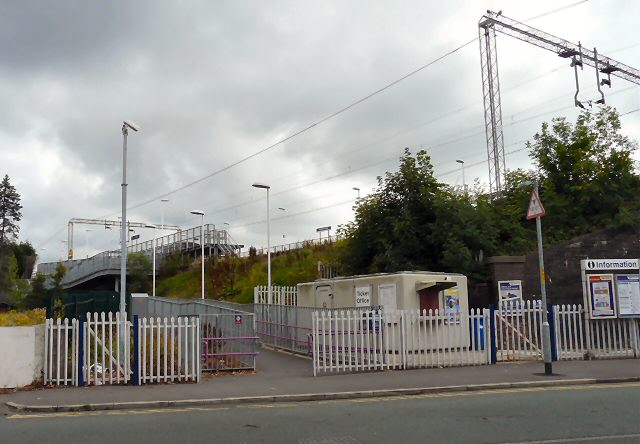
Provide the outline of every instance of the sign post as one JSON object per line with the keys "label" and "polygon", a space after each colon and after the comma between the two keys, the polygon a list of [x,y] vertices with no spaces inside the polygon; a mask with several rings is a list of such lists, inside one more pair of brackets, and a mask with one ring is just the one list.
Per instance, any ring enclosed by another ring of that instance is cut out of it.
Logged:
{"label": "sign post", "polygon": [[546,214],[539,197],[539,184],[536,179],[535,187],[532,192],[527,214],[527,220],[536,219],[537,236],[539,263],[541,296],[543,308],[543,323],[542,328],[543,350],[543,355],[545,370],[545,375],[552,375],[552,357],[551,352],[550,329],[548,318],[547,302],[546,297],[546,279],[544,267],[543,247],[541,225],[541,217]]}

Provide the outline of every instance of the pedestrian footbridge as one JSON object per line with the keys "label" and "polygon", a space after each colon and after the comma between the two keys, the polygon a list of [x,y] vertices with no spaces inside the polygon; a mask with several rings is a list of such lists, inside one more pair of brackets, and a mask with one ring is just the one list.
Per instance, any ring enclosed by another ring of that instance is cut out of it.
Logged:
{"label": "pedestrian footbridge", "polygon": [[[154,252],[154,244],[157,266],[161,264],[165,258],[173,254],[186,255],[196,257],[200,255],[202,250],[201,233],[203,231],[205,257],[218,256],[224,256],[232,254],[238,254],[243,246],[238,244],[231,238],[226,230],[217,230],[213,224],[205,224],[202,230],[200,226],[183,230],[148,241],[130,243],[127,248],[128,254],[135,253],[143,253],[152,259]],[[120,250],[115,251],[105,251],[85,259],[73,260],[38,264],[37,272],[47,275],[52,275],[60,262],[64,265],[67,271],[62,281],[62,287],[67,288],[81,287],[86,288],[93,287],[92,283],[110,289],[118,287],[118,280],[120,273]]]}

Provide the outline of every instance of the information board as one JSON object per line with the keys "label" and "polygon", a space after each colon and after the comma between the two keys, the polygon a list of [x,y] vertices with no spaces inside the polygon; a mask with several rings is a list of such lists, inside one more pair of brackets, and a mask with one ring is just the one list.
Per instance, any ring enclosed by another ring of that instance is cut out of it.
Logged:
{"label": "information board", "polygon": [[616,318],[614,290],[613,283],[613,274],[588,274],[587,278],[591,316],[593,318]]}
{"label": "information board", "polygon": [[634,274],[622,274],[620,275],[616,275],[616,291],[618,302],[618,312],[620,317],[640,317],[640,275]]}
{"label": "information board", "polygon": [[378,285],[378,295],[379,305],[382,306],[385,313],[394,312],[397,310],[396,289],[396,284],[387,284],[383,285]]}
{"label": "information board", "polygon": [[514,280],[512,281],[498,281],[498,286],[499,302],[522,301],[522,280]]}
{"label": "information board", "polygon": [[371,306],[371,286],[363,286],[361,287],[355,287],[355,307],[367,307]]}

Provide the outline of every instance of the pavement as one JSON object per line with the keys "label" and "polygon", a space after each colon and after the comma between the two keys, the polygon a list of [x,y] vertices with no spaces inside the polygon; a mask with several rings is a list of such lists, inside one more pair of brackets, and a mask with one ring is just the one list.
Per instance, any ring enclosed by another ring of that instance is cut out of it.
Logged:
{"label": "pavement", "polygon": [[268,349],[262,349],[258,358],[258,370],[252,374],[221,374],[203,377],[199,384],[152,384],[140,386],[107,386],[45,388],[0,395],[0,403],[5,409],[8,404],[13,410],[38,411],[64,411],[105,410],[252,402],[282,402],[406,395],[453,391],[558,385],[640,381],[640,359],[554,362],[553,376],[544,376],[542,362],[500,364],[484,366],[404,370],[346,374],[330,374],[313,377],[311,360]]}

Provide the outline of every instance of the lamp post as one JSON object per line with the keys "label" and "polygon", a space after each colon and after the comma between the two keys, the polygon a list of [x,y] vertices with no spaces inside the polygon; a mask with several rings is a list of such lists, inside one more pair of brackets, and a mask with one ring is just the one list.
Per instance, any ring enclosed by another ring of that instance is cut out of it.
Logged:
{"label": "lamp post", "polygon": [[153,229],[153,245],[152,252],[153,250],[152,267],[152,296],[155,297],[156,295],[156,229],[156,225],[148,224],[144,227]]}
{"label": "lamp post", "polygon": [[[127,145],[128,131],[130,129],[136,132],[140,129],[137,125],[130,121],[123,121],[122,131],[123,137],[123,176],[121,185],[122,193],[121,251],[120,288],[120,299],[119,308],[122,325],[120,331],[120,340],[123,345],[125,342],[125,331],[127,319],[126,312],[126,276],[127,254],[127,225],[126,208],[127,186],[126,173]],[[122,362],[124,362],[124,349],[127,347],[122,347],[121,354]]]}
{"label": "lamp post", "polygon": [[164,198],[160,200],[161,204],[161,224],[160,229],[164,230],[164,217],[165,211],[164,207],[167,202],[169,202],[169,199]]}
{"label": "lamp post", "polygon": [[360,188],[358,187],[353,187],[352,189],[357,192],[357,198],[360,199]]}
{"label": "lamp post", "polygon": [[465,177],[465,166],[464,168],[465,163],[464,160],[458,159],[457,158],[456,162],[461,165],[463,189],[466,194],[467,190],[467,189]]}
{"label": "lamp post", "polygon": [[203,301],[205,298],[205,270],[204,259],[205,261],[204,254],[204,217],[205,213],[201,210],[194,210],[189,213],[196,215],[200,215],[201,217],[200,237],[201,249],[201,297]]}
{"label": "lamp post", "polygon": [[268,296],[267,300],[270,305],[272,302],[272,293],[271,270],[271,263],[270,230],[270,204],[269,202],[270,186],[266,184],[260,183],[254,183],[252,186],[256,188],[265,189],[267,194],[267,248],[268,270]]}

